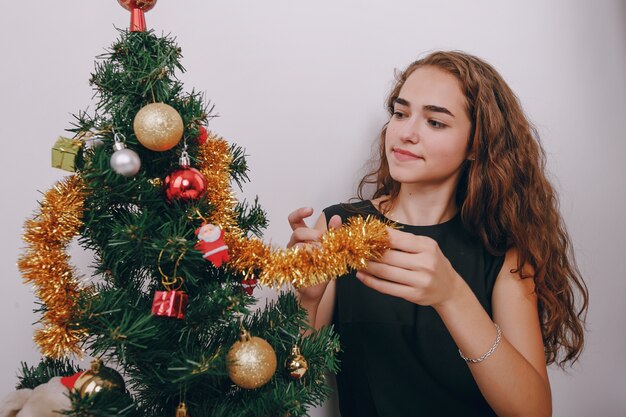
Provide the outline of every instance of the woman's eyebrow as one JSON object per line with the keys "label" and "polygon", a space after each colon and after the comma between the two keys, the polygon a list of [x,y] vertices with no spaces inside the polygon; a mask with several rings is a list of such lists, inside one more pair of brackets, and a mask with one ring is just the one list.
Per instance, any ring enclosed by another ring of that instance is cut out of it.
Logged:
{"label": "woman's eyebrow", "polygon": [[[424,105],[422,110],[433,112],[437,112],[447,114],[453,117],[455,117],[453,113],[451,111],[444,107],[433,105]],[[410,107],[410,103],[408,100],[398,97],[393,100],[394,103],[405,106]]]}
{"label": "woman's eyebrow", "polygon": [[406,100],[402,98],[398,97],[393,100],[394,104],[396,103],[405,106],[409,106],[410,108],[410,103]]}
{"label": "woman's eyebrow", "polygon": [[423,109],[427,111],[444,113],[449,115],[453,117],[455,117],[452,113],[451,111],[444,107],[433,105],[425,105],[424,104]]}

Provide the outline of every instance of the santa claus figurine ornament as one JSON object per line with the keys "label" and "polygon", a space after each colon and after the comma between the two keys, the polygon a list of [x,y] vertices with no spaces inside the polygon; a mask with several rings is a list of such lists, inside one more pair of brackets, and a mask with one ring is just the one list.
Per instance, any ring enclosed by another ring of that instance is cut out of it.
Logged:
{"label": "santa claus figurine ornament", "polygon": [[228,247],[225,243],[224,238],[224,231],[219,227],[215,225],[207,223],[203,223],[195,232],[199,240],[193,248],[200,251],[203,253],[203,258],[211,262],[216,267],[221,267],[223,263],[229,261]]}

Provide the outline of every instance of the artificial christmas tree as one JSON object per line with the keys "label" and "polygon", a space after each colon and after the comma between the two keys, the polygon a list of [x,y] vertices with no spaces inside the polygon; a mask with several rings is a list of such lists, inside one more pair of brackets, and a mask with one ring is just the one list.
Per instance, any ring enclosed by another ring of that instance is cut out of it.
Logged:
{"label": "artificial christmas tree", "polygon": [[[214,114],[199,92],[186,93],[175,72],[182,71],[181,51],[172,38],[144,31],[143,11],[152,8],[155,2],[119,2],[133,11],[132,31],[120,31],[120,37],[98,61],[90,82],[99,97],[94,114],[80,111],[72,129],[72,168],[77,172],[46,193],[36,216],[25,224],[27,248],[18,264],[26,281],[35,285],[41,304],[42,319],[34,338],[46,357],[36,368],[23,367],[20,389],[53,384],[58,393],[58,376],[69,377],[73,383],[65,384],[70,401],[64,414],[75,416],[304,416],[311,405],[319,404],[330,394],[323,375],[337,370],[338,339],[329,327],[315,332],[306,325],[306,314],[291,292],[281,292],[277,300],[254,312],[253,288],[257,282],[272,285],[309,285],[324,281],[381,254],[386,246],[385,225],[365,219],[328,234],[319,249],[282,251],[270,248],[258,239],[267,221],[256,199],[253,203],[235,201],[230,186],[232,180],[240,186],[247,180],[247,166],[242,148],[230,144],[204,127]],[[65,248],[73,238],[95,254],[95,281],[80,285]],[[87,389],[75,366],[61,358],[85,353],[100,360],[87,379],[97,386]],[[18,405],[4,414],[20,416]]]}

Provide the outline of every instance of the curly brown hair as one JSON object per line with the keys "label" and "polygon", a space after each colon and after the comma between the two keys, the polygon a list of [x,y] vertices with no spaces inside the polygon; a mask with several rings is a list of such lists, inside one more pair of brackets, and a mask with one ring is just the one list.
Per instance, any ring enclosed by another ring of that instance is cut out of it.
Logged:
{"label": "curly brown hair", "polygon": [[[569,236],[559,211],[558,198],[545,173],[545,154],[536,131],[526,117],[517,97],[499,74],[493,67],[477,57],[458,51],[443,52],[438,51],[414,62],[396,76],[396,82],[387,99],[387,109],[392,116],[394,102],[408,77],[418,68],[426,66],[436,67],[456,77],[466,97],[467,112],[472,123],[467,149],[474,160],[466,162],[457,188],[456,197],[464,227],[480,238],[490,253],[502,255],[510,248],[516,248],[518,255],[517,274],[525,264],[534,268],[534,277],[547,364],[557,363],[561,368],[568,362],[574,363],[579,357],[584,343],[584,326],[588,304],[588,291],[576,264]],[[382,212],[388,210],[399,194],[400,184],[391,177],[385,153],[384,141],[387,125],[385,123],[380,136],[378,167],[361,179],[357,195],[362,199],[366,186],[375,185],[374,198],[383,197]]]}

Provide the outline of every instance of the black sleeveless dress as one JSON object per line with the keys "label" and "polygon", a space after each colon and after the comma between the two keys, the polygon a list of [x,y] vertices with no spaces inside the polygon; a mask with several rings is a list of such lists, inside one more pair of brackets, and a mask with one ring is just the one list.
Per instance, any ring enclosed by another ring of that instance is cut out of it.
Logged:
{"label": "black sleeveless dress", "polygon": [[[379,293],[362,284],[352,272],[337,279],[333,325],[340,336],[342,351],[339,355],[341,370],[336,376],[341,417],[447,417],[496,416],[480,392],[464,360],[459,356],[458,349],[439,316],[432,307],[419,306],[399,298]],[[467,233],[458,214],[454,218],[441,224],[426,226],[399,225],[404,231],[433,238],[456,270],[467,282],[488,314],[492,316],[491,295],[495,280],[503,264],[504,257],[490,255],[478,239]],[[324,211],[327,221],[336,214],[341,216],[343,222],[353,215],[373,216],[385,220],[369,200],[352,204],[341,204],[328,207]]]}

